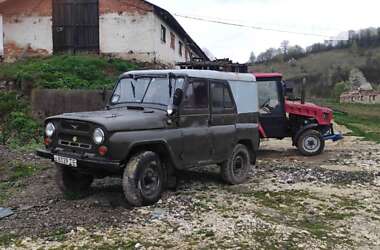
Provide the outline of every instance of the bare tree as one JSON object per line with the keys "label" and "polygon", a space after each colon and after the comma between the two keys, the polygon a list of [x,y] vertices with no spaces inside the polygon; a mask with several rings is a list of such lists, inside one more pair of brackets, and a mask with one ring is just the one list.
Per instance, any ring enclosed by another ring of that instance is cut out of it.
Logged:
{"label": "bare tree", "polygon": [[249,63],[252,64],[254,64],[256,61],[256,57],[254,52],[251,52],[249,59]]}

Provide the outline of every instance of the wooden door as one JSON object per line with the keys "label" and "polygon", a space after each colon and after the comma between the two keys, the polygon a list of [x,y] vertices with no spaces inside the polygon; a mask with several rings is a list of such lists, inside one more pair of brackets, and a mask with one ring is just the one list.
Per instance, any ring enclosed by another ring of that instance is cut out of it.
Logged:
{"label": "wooden door", "polygon": [[54,53],[60,53],[65,52],[69,53],[86,52],[99,52],[99,4],[98,0],[53,0],[53,45]]}

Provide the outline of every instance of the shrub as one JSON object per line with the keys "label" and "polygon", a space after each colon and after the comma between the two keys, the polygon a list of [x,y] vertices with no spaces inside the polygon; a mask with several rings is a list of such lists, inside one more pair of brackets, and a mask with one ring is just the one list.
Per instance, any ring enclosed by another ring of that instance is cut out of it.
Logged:
{"label": "shrub", "polygon": [[8,143],[22,146],[33,143],[38,142],[40,135],[40,124],[33,119],[30,115],[26,103],[23,99],[19,98],[16,93],[12,92],[6,93],[0,92],[0,137],[2,145]]}
{"label": "shrub", "polygon": [[337,100],[339,100],[342,93],[343,93],[349,90],[350,88],[350,87],[349,83],[345,82],[340,82],[336,84],[335,85],[333,91],[332,97]]}
{"label": "shrub", "polygon": [[0,66],[0,79],[13,80],[21,83],[25,81],[29,81],[33,83],[35,87],[49,88],[78,89],[111,89],[115,81],[120,74],[126,71],[137,69],[137,65],[121,59],[108,59],[103,57],[88,55],[62,55],[58,56],[53,56],[42,59],[30,59],[10,64],[5,64]]}

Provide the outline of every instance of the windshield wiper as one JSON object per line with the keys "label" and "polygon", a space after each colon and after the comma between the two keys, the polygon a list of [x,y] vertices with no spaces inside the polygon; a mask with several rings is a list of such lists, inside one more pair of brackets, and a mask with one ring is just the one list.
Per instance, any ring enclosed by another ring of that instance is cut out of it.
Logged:
{"label": "windshield wiper", "polygon": [[134,106],[128,105],[127,108],[129,110],[144,110],[144,107],[138,106]]}
{"label": "windshield wiper", "polygon": [[133,93],[133,97],[136,98],[136,90],[135,86],[131,80],[130,84],[131,82],[131,85]]}

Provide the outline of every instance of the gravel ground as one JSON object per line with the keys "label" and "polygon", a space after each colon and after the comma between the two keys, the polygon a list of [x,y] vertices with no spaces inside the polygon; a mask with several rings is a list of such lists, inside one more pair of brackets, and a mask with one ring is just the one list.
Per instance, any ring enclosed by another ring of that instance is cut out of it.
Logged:
{"label": "gravel ground", "polygon": [[124,200],[120,180],[116,179],[99,180],[94,183],[91,193],[83,199],[73,200],[64,197],[58,190],[54,181],[54,168],[52,164],[35,158],[29,154],[20,154],[0,147],[0,164],[4,164],[5,159],[17,159],[49,166],[46,170],[24,180],[21,189],[2,205],[14,209],[14,215],[0,221],[0,248],[18,249],[77,249],[81,248],[112,249],[211,249],[215,248],[254,249],[380,249],[380,145],[369,142],[353,137],[346,137],[344,141],[327,144],[325,155],[309,158],[303,157],[290,147],[290,141],[267,141],[263,142],[256,167],[252,169],[250,178],[247,184],[236,186],[229,186],[222,183],[219,176],[217,167],[195,170],[181,174],[178,190],[165,192],[162,199],[154,206],[142,208],[131,208]]}

